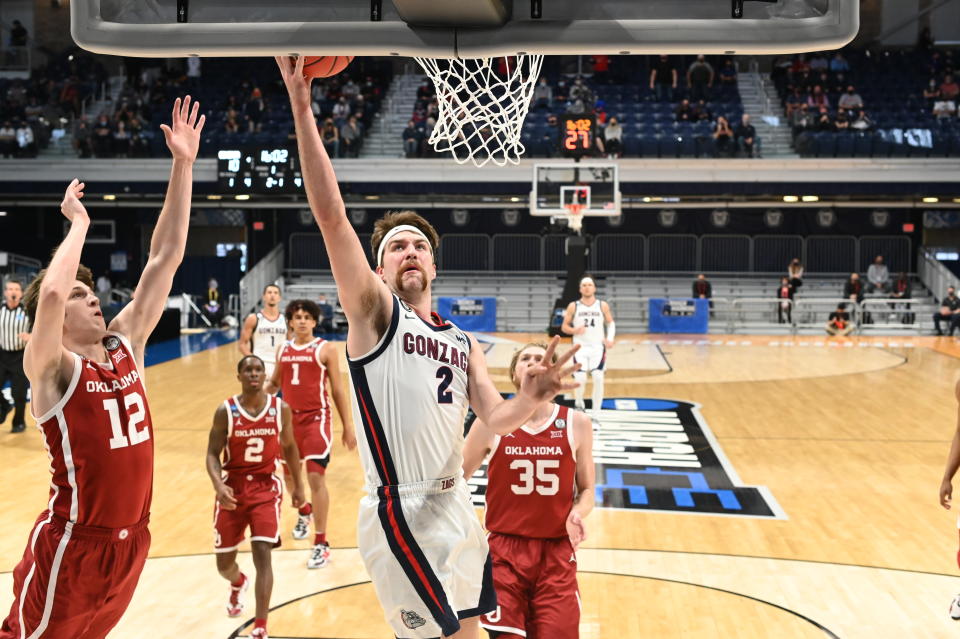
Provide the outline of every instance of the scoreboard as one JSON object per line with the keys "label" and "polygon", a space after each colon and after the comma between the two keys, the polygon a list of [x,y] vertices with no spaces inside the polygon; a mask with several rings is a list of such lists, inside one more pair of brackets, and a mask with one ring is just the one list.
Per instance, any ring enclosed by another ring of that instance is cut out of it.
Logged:
{"label": "scoreboard", "polygon": [[218,153],[217,170],[219,189],[225,193],[301,193],[303,184],[298,152],[285,148],[244,147],[238,148],[221,149]]}
{"label": "scoreboard", "polygon": [[594,148],[596,135],[596,119],[594,115],[586,115],[564,114],[561,118],[559,123],[561,128],[560,135],[560,154],[564,157],[578,158],[592,154]]}

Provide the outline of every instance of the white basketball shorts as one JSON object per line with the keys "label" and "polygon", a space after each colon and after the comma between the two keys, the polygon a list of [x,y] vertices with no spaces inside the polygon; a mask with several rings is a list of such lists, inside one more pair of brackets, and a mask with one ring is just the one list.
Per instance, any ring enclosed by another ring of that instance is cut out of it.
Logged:
{"label": "white basketball shorts", "polygon": [[361,499],[358,517],[358,540],[360,553],[373,583],[387,621],[399,639],[431,639],[457,632],[460,627],[459,620],[484,614],[496,609],[496,597],[493,587],[492,568],[486,539],[471,502],[469,489],[461,476],[410,484],[379,487],[376,492]]}
{"label": "white basketball shorts", "polygon": [[580,349],[574,356],[574,362],[583,364],[579,372],[588,373],[594,370],[605,370],[606,350],[604,344],[582,344]]}

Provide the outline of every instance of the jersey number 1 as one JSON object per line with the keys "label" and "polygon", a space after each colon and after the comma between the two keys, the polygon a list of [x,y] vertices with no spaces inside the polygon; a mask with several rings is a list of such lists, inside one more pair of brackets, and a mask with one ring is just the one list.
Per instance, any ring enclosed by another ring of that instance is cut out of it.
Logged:
{"label": "jersey number 1", "polygon": [[138,425],[145,419],[145,413],[143,399],[138,392],[132,392],[123,396],[124,406],[127,412],[127,435],[123,433],[120,416],[118,399],[113,398],[103,400],[103,407],[108,413],[110,419],[112,435],[110,442],[110,448],[115,449],[139,444],[150,439],[150,433],[147,427],[137,430]]}

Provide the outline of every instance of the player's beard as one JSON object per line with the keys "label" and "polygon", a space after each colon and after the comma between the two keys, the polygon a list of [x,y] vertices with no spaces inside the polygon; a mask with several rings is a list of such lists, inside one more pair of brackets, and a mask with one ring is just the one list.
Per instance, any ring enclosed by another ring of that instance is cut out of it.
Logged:
{"label": "player's beard", "polygon": [[402,269],[397,274],[395,278],[395,286],[398,293],[403,292],[405,288],[404,277],[405,274],[410,267],[416,268],[420,273],[421,279],[418,292],[422,292],[426,290],[428,283],[427,275],[424,269],[418,264],[414,263],[404,264]]}

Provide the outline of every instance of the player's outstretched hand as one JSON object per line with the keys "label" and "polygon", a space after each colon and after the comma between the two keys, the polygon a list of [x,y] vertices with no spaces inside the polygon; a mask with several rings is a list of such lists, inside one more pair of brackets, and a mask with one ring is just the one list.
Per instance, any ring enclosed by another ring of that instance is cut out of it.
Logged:
{"label": "player's outstretched hand", "polygon": [[357,445],[355,430],[352,428],[344,428],[342,436],[342,443],[347,449],[351,451],[355,449]]}
{"label": "player's outstretched hand", "polygon": [[89,217],[86,209],[80,200],[84,195],[83,191],[85,184],[74,178],[68,186],[61,204],[61,212],[70,222],[79,221],[89,221]]}
{"label": "player's outstretched hand", "polygon": [[951,509],[952,493],[952,483],[949,479],[944,479],[941,484],[939,494],[940,492],[940,503],[945,509],[949,510]]}
{"label": "player's outstretched hand", "polygon": [[290,96],[291,104],[294,111],[305,108],[309,109],[311,104],[310,89],[312,77],[304,77],[304,64],[305,58],[301,56],[276,56],[275,59],[281,72],[282,78]]}
{"label": "player's outstretched hand", "polygon": [[574,550],[577,550],[579,546],[587,537],[586,530],[581,517],[575,510],[571,510],[566,521],[566,530]]}
{"label": "player's outstretched hand", "polygon": [[292,504],[294,508],[300,508],[305,502],[305,494],[304,489],[302,485],[297,485],[293,490],[291,494],[291,498]]}
{"label": "player's outstretched hand", "polygon": [[183,100],[176,98],[173,108],[171,125],[161,124],[160,128],[164,134],[167,145],[175,160],[193,162],[196,158],[199,146],[200,134],[205,122],[205,115],[199,115],[199,102],[194,102],[191,110],[191,96],[187,95]]}
{"label": "player's outstretched hand", "polygon": [[222,482],[217,490],[217,500],[223,510],[236,510],[238,502],[234,495],[233,489]]}
{"label": "player's outstretched hand", "polygon": [[538,402],[550,401],[560,392],[577,388],[579,384],[573,381],[568,382],[562,380],[581,368],[581,364],[576,363],[566,366],[573,356],[579,349],[580,345],[575,345],[557,358],[556,363],[551,363],[561,339],[557,336],[551,340],[539,365],[528,367],[521,382],[520,392]]}

